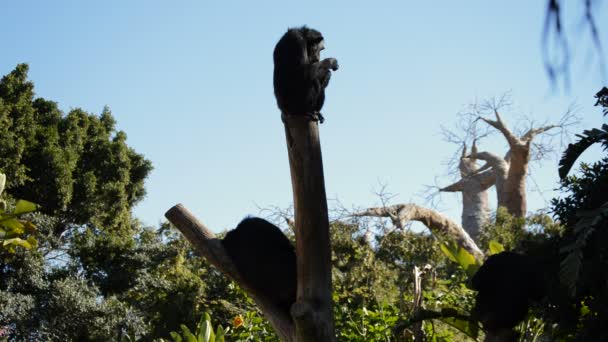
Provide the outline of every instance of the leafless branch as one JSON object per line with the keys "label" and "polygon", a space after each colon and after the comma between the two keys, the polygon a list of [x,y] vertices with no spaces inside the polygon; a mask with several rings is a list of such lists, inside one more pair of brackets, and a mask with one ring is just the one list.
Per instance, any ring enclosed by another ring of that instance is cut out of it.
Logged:
{"label": "leafless branch", "polygon": [[353,216],[389,217],[396,227],[402,227],[407,223],[411,221],[418,221],[423,223],[432,233],[449,237],[455,240],[458,245],[466,250],[480,260],[483,260],[483,254],[475,243],[461,226],[445,216],[433,210],[416,205],[412,203],[394,205],[387,207],[381,207],[369,208],[353,214]]}

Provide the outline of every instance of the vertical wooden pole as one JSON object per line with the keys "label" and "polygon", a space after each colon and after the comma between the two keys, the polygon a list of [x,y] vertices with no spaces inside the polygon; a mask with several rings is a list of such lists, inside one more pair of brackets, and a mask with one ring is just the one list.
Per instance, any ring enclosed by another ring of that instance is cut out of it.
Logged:
{"label": "vertical wooden pole", "polygon": [[336,340],[334,329],[333,314],[331,270],[331,252],[329,236],[329,226],[327,202],[325,189],[318,123],[305,116],[284,116],[285,129],[293,189],[295,218],[298,285],[297,300],[291,311],[296,327],[296,337],[298,342],[332,342]]}

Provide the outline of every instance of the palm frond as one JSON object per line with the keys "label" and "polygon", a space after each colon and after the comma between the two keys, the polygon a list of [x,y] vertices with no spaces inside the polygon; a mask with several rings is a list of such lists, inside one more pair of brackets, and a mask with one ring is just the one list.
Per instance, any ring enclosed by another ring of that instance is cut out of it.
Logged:
{"label": "palm frond", "polygon": [[595,143],[602,143],[604,149],[608,149],[608,125],[604,124],[601,129],[594,128],[590,130],[586,130],[581,134],[577,134],[579,141],[568,145],[568,146],[559,162],[559,175],[561,179],[565,178],[576,161],[585,150]]}

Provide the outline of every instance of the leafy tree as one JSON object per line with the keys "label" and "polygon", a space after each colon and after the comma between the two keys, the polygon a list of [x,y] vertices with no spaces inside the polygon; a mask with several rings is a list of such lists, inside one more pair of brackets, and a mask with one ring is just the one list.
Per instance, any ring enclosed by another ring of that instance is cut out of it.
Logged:
{"label": "leafy tree", "polygon": [[[40,211],[27,217],[37,228],[40,250],[28,252],[18,249],[12,258],[0,260],[0,327],[7,330],[11,339],[22,340],[113,340],[118,332],[126,329],[142,336],[149,330],[137,308],[118,296],[124,288],[120,274],[136,277],[138,270],[155,263],[136,262],[136,258],[123,262],[123,253],[129,253],[139,245],[137,240],[140,229],[131,218],[131,209],[144,195],[143,181],[151,169],[151,163],[126,145],[126,134],[115,130],[115,121],[106,107],[99,116],[75,109],[64,115],[54,102],[34,97],[34,85],[27,78],[28,65],[21,64],[0,80],[0,170],[7,175],[7,187],[14,197],[27,199],[38,203]],[[24,202],[16,202],[14,211],[6,215],[18,214]],[[95,255],[88,254],[92,246],[105,246]],[[134,283],[133,279],[127,279],[126,285]]]}
{"label": "leafy tree", "polygon": [[[566,176],[577,158],[590,146],[595,143],[603,144],[604,149],[608,148],[608,125],[603,125],[601,129],[588,130],[579,135],[580,140],[569,146],[560,162],[561,188],[567,195],[565,197],[553,200],[553,211],[566,228],[560,251],[561,266],[560,273],[560,280],[569,289],[570,297],[569,302],[576,305],[561,305],[562,315],[557,318],[562,324],[564,330],[579,340],[588,340],[603,336],[608,336],[608,330],[605,323],[608,319],[608,275],[602,271],[608,268],[608,249],[605,242],[608,238],[608,168],[608,156],[592,164],[581,164],[580,174]],[[596,94],[597,104],[603,108],[604,116],[608,111],[608,89],[604,88]]]}

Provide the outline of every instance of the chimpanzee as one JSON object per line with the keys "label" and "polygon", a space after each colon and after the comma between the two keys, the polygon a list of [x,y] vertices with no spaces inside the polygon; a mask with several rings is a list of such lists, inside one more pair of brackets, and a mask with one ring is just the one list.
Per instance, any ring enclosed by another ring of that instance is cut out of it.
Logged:
{"label": "chimpanzee", "polygon": [[503,252],[489,257],[472,278],[472,286],[477,292],[476,302],[473,312],[474,317],[480,320],[487,331],[495,333],[506,330],[510,330],[526,317],[529,307],[530,301],[541,299],[545,292],[544,281],[541,269],[537,262],[531,257],[512,252]]}
{"label": "chimpanzee", "polygon": [[222,241],[223,246],[233,263],[244,280],[263,296],[274,300],[277,305],[288,313],[296,298],[297,285],[296,258],[295,249],[289,240],[278,227],[263,219],[254,217],[248,217],[241,221],[235,229],[228,232]]}
{"label": "chimpanzee", "polygon": [[322,123],[324,119],[320,112],[325,100],[325,91],[331,76],[331,70],[338,70],[338,61],[334,58],[327,58],[320,61],[320,53],[324,48],[324,38],[320,32],[310,28],[303,26],[299,28],[289,28],[276,45],[273,53],[274,65],[274,91],[278,106],[284,115],[304,115]]}

